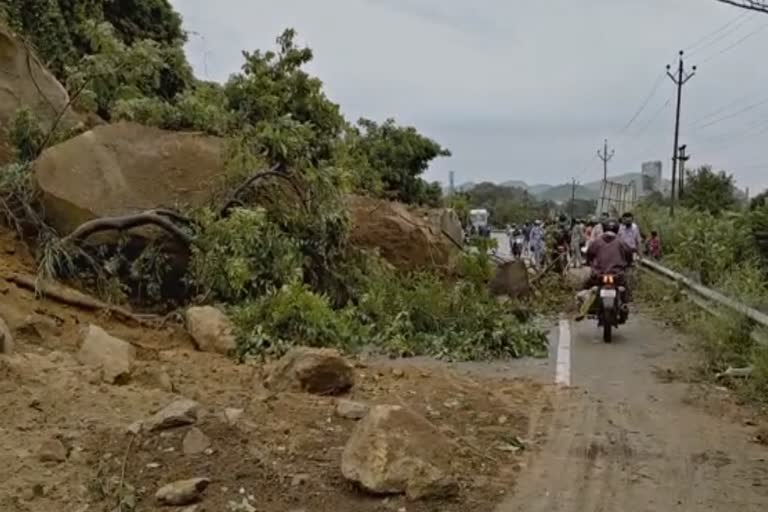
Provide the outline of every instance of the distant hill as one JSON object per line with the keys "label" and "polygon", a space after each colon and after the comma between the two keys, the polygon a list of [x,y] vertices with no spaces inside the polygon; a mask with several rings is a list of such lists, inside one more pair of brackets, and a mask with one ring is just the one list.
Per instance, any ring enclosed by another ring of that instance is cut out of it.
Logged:
{"label": "distant hill", "polygon": [[[553,201],[558,203],[570,201],[573,192],[571,184],[563,184],[557,186],[551,187],[542,193],[535,196],[539,199],[544,200]],[[578,184],[575,189],[575,197],[578,199],[592,200],[598,198],[599,191]]]}
{"label": "distant hill", "polygon": [[[569,201],[571,197],[571,183],[566,183],[555,185],[543,184],[529,185],[523,180],[508,180],[499,184],[499,186],[514,188],[525,190],[531,195],[538,199],[559,202]],[[598,199],[602,184],[602,180],[596,180],[576,186],[576,199],[594,200]],[[608,177],[610,181],[627,185],[634,181],[637,187],[638,193],[642,195],[642,173],[631,172]],[[457,191],[466,192],[479,185],[474,182],[466,182],[457,187]],[[667,190],[672,182],[665,179],[662,186],[662,190]]]}

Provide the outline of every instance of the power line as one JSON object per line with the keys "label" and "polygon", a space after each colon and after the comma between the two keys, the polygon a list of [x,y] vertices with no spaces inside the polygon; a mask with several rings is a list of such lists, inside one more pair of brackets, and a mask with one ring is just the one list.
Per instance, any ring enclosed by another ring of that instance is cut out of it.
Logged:
{"label": "power line", "polygon": [[619,134],[623,134],[628,129],[632,126],[632,125],[647,107],[651,100],[655,95],[662,83],[664,79],[664,74],[662,71],[657,78],[650,92],[630,119],[620,131]]}
{"label": "power line", "polygon": [[755,109],[758,107],[768,103],[768,99],[764,99],[756,103],[751,104],[744,107],[732,113],[715,119],[704,124],[697,125],[693,126],[692,130],[694,131],[701,130],[719,123],[726,120],[731,119],[738,116]]}
{"label": "power line", "polygon": [[703,36],[697,41],[683,50],[686,52],[690,52],[689,55],[695,53],[697,47],[705,41],[710,38],[716,36],[734,24],[747,18],[751,17],[750,13],[744,13],[739,14],[726,23],[714,31],[707,34]]}
{"label": "power line", "polygon": [[670,106],[673,98],[669,97],[654,113],[642,127],[639,131],[635,133],[635,137],[642,135],[661,114],[666,108]]}
{"label": "power line", "polygon": [[732,35],[736,34],[742,27],[752,20],[752,15],[746,14],[735,24],[737,25],[731,27],[717,37],[711,40],[705,44],[690,51],[690,55],[694,55],[710,48]]}
{"label": "power line", "polygon": [[727,47],[719,52],[703,60],[701,64],[707,63],[735,48],[741,45],[747,40],[760,32],[761,32],[768,28],[768,24],[766,24],[749,33],[731,45]]}

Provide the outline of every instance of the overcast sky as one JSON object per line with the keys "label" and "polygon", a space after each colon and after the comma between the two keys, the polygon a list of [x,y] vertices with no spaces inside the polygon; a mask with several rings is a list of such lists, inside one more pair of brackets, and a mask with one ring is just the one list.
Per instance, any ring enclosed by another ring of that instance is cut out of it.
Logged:
{"label": "overcast sky", "polygon": [[454,156],[435,162],[427,177],[447,182],[449,170],[455,170],[457,182],[519,179],[532,183],[559,183],[575,177],[583,183],[601,178],[603,169],[595,153],[605,137],[617,153],[609,164],[611,173],[638,171],[644,160],[663,160],[665,176],[669,173],[673,142],[675,85],[664,75],[666,63],[676,67],[677,50],[687,49],[686,68],[698,64],[698,72],[684,87],[681,143],[687,143],[693,157],[689,165],[707,163],[734,173],[740,185],[760,189],[768,187],[768,67],[764,63],[768,37],[768,16],[728,7],[712,0],[463,0],[171,0],[184,17],[184,27],[191,32],[187,53],[200,78],[223,81],[242,64],[241,50],[274,48],[274,39],[286,26],[297,29],[301,42],[313,48],[316,58],[309,70],[325,81],[327,93],[352,121],[362,116],[380,120],[393,116],[399,123],[413,125],[451,150]]}

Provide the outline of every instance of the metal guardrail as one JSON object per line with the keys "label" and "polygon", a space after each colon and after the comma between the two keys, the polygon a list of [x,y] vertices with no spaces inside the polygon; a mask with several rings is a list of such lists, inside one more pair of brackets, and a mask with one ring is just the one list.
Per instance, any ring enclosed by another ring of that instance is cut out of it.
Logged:
{"label": "metal guardrail", "polygon": [[[719,292],[706,287],[681,274],[670,269],[652,260],[642,258],[639,263],[646,268],[656,273],[682,285],[699,296],[718,305],[725,307],[750,319],[763,327],[768,327],[768,315],[744,304]],[[701,306],[704,307],[701,303],[696,303]]]}

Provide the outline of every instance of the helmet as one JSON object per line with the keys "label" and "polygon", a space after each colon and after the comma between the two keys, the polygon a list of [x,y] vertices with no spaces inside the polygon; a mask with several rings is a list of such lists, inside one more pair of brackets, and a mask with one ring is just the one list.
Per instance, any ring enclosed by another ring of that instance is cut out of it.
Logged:
{"label": "helmet", "polygon": [[603,222],[603,228],[604,232],[613,232],[614,234],[618,234],[619,230],[619,225],[616,221],[612,219],[609,219]]}

